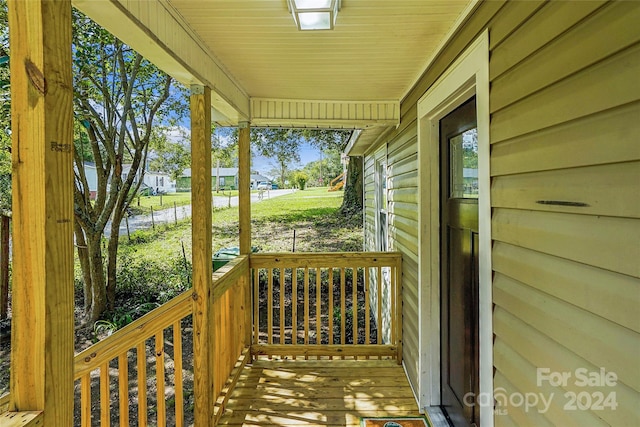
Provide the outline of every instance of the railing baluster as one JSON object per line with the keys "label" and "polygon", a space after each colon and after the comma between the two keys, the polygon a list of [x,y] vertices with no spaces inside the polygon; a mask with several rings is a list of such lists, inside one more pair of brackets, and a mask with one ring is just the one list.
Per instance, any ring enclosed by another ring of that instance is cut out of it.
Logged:
{"label": "railing baluster", "polygon": [[128,392],[129,394],[128,385],[128,353],[126,352],[118,356],[118,375],[119,397],[119,409],[120,427],[129,427],[129,409]]}
{"label": "railing baluster", "polygon": [[[309,269],[305,267],[304,272],[304,344],[307,345],[309,344],[309,285]],[[305,360],[308,360],[308,355],[305,355]]]}
{"label": "railing baluster", "polygon": [[[340,270],[340,294],[341,302],[340,300],[341,310],[341,317],[340,315],[341,323],[341,334],[340,341],[343,346],[345,342],[346,328],[346,304],[345,300],[346,290],[346,284],[345,269],[343,266]],[[341,358],[343,359],[346,357],[342,356]]]}
{"label": "railing baluster", "polygon": [[109,367],[109,361],[100,366],[100,410],[101,426],[107,427],[111,425],[110,418],[110,390]]}
{"label": "railing baluster", "polygon": [[[383,280],[382,271],[382,267],[379,266],[377,269],[377,344],[383,344],[382,335],[383,320],[382,317],[382,284]],[[382,357],[380,356],[377,358],[382,359]]]}
{"label": "railing baluster", "polygon": [[[352,293],[352,300],[353,322],[353,335],[352,344],[357,346],[358,342],[358,295],[357,291],[358,275],[358,268],[354,266],[353,270]],[[355,358],[357,361],[357,356]]]}
{"label": "railing baluster", "polygon": [[298,286],[297,275],[297,268],[293,268],[292,271],[292,344],[297,346],[297,323],[298,309],[297,290]]}
{"label": "railing baluster", "polygon": [[86,374],[81,377],[81,423],[82,427],[91,427],[91,379],[90,372]]}
{"label": "railing baluster", "polygon": [[137,370],[138,392],[138,420],[139,426],[147,426],[147,386],[146,363],[146,346],[145,341],[143,341],[137,345]]}
{"label": "railing baluster", "polygon": [[397,314],[397,298],[395,298],[396,294],[396,289],[395,270],[394,266],[389,267],[390,286],[390,296],[394,296],[390,300],[390,318],[394,320],[390,329],[390,336],[391,344],[397,344],[397,332],[395,327],[395,322]]}
{"label": "railing baluster", "polygon": [[176,427],[183,427],[184,423],[184,399],[183,376],[182,370],[183,366],[182,335],[181,321],[179,320],[173,324],[173,348],[174,370],[175,410],[175,417]]}
{"label": "railing baluster", "polygon": [[269,344],[273,344],[273,269],[269,268],[267,271],[268,278],[267,299],[268,303],[267,305],[268,309],[267,316],[267,338]]}
{"label": "railing baluster", "polygon": [[286,269],[282,268],[278,271],[280,272],[279,279],[280,277],[280,315],[279,319],[280,331],[280,335],[279,344],[285,344],[285,325],[286,321],[285,312],[285,285],[286,277],[285,270]]}
{"label": "railing baluster", "polygon": [[397,363],[402,365],[403,337],[403,308],[402,281],[401,258],[396,261],[394,268],[394,279],[396,295],[395,302],[396,312],[395,327],[397,331],[395,343],[397,347],[396,353]]}
{"label": "railing baluster", "polygon": [[253,305],[254,311],[254,325],[253,329],[254,341],[253,339],[254,344],[259,343],[259,327],[260,323],[259,310],[260,304],[259,281],[259,269],[254,269],[253,273],[254,277]]}
{"label": "railing baluster", "polygon": [[[370,294],[369,290],[370,284],[370,280],[369,267],[364,267],[364,293],[365,315],[365,344],[368,345],[370,344],[370,322]],[[368,354],[365,359],[369,359]]]}
{"label": "railing baluster", "polygon": [[166,427],[166,411],[165,388],[165,375],[164,352],[164,346],[163,331],[159,331],[155,336],[155,352],[157,401],[156,405],[157,409],[157,423],[158,427]]}
{"label": "railing baluster", "polygon": [[[334,335],[333,331],[334,323],[334,311],[333,290],[334,286],[333,275],[333,267],[328,268],[328,299],[329,297],[328,306],[328,330],[329,328],[328,343],[332,346],[334,343]],[[334,356],[330,356],[331,361]]]}
{"label": "railing baluster", "polygon": [[316,319],[316,346],[321,344],[322,329],[321,306],[322,301],[321,298],[321,269],[319,266],[316,270],[316,311],[315,315]]}

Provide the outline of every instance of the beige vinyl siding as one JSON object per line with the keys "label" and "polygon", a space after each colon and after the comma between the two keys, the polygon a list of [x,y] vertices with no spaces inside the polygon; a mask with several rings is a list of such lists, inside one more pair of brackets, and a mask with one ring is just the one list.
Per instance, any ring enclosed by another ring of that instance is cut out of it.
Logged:
{"label": "beige vinyl siding", "polygon": [[[640,386],[640,278],[640,116],[640,2],[580,2],[512,1],[508,2],[483,2],[446,46],[401,103],[401,125],[384,141],[388,143],[389,163],[397,173],[390,173],[389,211],[392,248],[404,253],[404,357],[410,379],[417,393],[419,381],[417,247],[417,174],[411,157],[417,150],[417,101],[482,30],[488,27],[490,44],[491,184],[494,292],[494,389],[500,393],[542,393],[555,396],[547,412],[511,406],[493,418],[497,426],[530,425],[637,425]],[[566,392],[615,392],[618,404],[616,411],[565,410]],[[575,370],[581,368],[596,372],[602,367],[618,375],[617,387],[576,387]],[[553,372],[570,372],[574,376],[565,387],[537,386],[536,368],[548,368]]]}
{"label": "beige vinyl siding", "polygon": [[375,218],[376,213],[375,196],[375,156],[365,156],[364,159],[363,169],[364,201],[364,250],[371,251],[376,251],[376,241]]}
{"label": "beige vinyl siding", "polygon": [[[385,139],[388,143],[389,211],[390,249],[403,252],[403,359],[408,378],[417,396],[421,393],[420,386],[421,366],[420,368],[419,292],[420,284],[418,278],[418,255],[419,212],[418,205],[419,185],[429,185],[418,181],[417,101],[429,87],[464,48],[481,31],[486,23],[503,5],[499,2],[488,2],[478,9],[470,22],[463,25],[460,36],[453,39],[449,48],[443,51],[401,104],[401,122],[396,132]],[[369,211],[369,203],[365,197],[365,230],[372,229],[373,213]],[[371,148],[365,158],[366,165],[373,161],[372,153],[379,149],[379,145]],[[366,231],[364,240],[368,240]]]}
{"label": "beige vinyl siding", "polygon": [[417,388],[419,373],[419,359],[418,300],[418,224],[418,217],[417,144],[417,136],[414,129],[408,129],[388,144],[388,167],[389,189],[388,195],[389,209],[389,242],[390,250],[403,252],[403,319],[410,319],[403,331],[403,357],[408,377],[414,388]]}
{"label": "beige vinyl siding", "polygon": [[[640,108],[640,30],[640,4],[633,2],[549,2],[538,8],[522,22],[515,22],[505,38],[492,46],[490,65],[491,87],[491,184],[494,286],[494,388],[503,388],[506,394],[543,393],[554,397],[548,411],[509,406],[506,414],[495,416],[496,425],[636,425],[638,421],[637,403],[640,389],[640,369],[636,360],[640,350],[640,196],[640,147],[638,143]],[[592,411],[588,410],[566,411],[567,392],[614,393],[619,406],[614,410]],[[602,367],[618,376],[616,387],[580,387],[575,384],[577,368],[597,372]],[[553,387],[547,382],[537,385],[537,367],[573,374],[564,386]],[[522,7],[513,3],[507,5],[502,13]]]}
{"label": "beige vinyl siding", "polygon": [[418,279],[419,266],[418,261],[419,210],[418,205],[419,185],[429,185],[418,181],[417,101],[456,57],[481,31],[494,14],[503,7],[503,2],[487,2],[476,10],[472,18],[462,25],[459,33],[437,57],[401,103],[400,109],[401,121],[396,131],[384,141],[388,141],[389,165],[392,169],[389,173],[389,213],[390,241],[391,249],[403,252],[403,359],[408,378],[417,397],[421,394],[420,379],[426,367],[421,367],[419,316],[419,290],[422,285]]}

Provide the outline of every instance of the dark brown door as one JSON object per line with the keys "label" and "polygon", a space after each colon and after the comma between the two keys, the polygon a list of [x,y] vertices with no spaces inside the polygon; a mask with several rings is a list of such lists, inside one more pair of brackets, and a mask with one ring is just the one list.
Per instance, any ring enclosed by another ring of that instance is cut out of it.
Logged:
{"label": "dark brown door", "polygon": [[475,404],[479,389],[478,374],[478,198],[478,156],[475,96],[440,121],[441,169],[441,344],[441,400],[442,408],[450,423],[455,426],[479,425],[479,407]]}

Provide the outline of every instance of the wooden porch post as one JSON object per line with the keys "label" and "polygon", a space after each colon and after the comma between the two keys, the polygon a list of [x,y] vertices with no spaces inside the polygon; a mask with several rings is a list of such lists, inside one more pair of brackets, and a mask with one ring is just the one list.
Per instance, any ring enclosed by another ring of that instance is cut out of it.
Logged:
{"label": "wooden porch post", "polygon": [[192,227],[193,302],[194,348],[194,391],[195,403],[194,412],[196,426],[214,426],[214,365],[213,361],[214,349],[214,323],[212,281],[212,185],[211,162],[211,91],[209,87],[193,85],[191,89],[190,105],[191,111]]}
{"label": "wooden porch post", "polygon": [[[251,200],[250,177],[251,173],[250,168],[251,163],[250,140],[250,126],[248,122],[241,122],[239,125],[239,174],[238,178],[239,192],[239,227],[240,253],[250,255],[252,251],[251,246]],[[250,268],[244,278],[245,290],[245,301],[243,301],[245,309],[245,345],[251,345],[253,332],[252,283],[252,276]]]}
{"label": "wooden porch post", "polygon": [[10,411],[44,411],[44,426],[68,426],[73,424],[74,289],[73,284],[73,165],[71,38],[71,1],[24,0],[8,0],[11,53],[11,72],[13,243],[13,254],[11,392]]}
{"label": "wooden porch post", "polygon": [[241,122],[239,125],[239,216],[239,228],[240,254],[251,254],[251,217],[250,162],[251,158],[250,149],[250,127],[248,122]]}

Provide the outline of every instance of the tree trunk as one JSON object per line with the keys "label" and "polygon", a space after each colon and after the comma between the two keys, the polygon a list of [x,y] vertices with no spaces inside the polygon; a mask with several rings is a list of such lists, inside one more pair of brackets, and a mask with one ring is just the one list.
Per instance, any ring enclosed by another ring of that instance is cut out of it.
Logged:
{"label": "tree trunk", "polygon": [[92,297],[91,274],[89,251],[82,228],[76,219],[74,222],[74,230],[79,261],[81,266],[81,270],[83,275],[84,313],[89,313],[92,305]]}
{"label": "tree trunk", "polygon": [[115,301],[117,278],[117,256],[119,240],[119,230],[123,215],[117,213],[124,211],[122,210],[116,209],[112,219],[110,235],[108,242],[107,263],[107,283],[106,287],[107,309],[113,312],[115,305]]}
{"label": "tree trunk", "polygon": [[345,183],[343,202],[340,211],[343,215],[348,216],[358,215],[362,214],[363,204],[363,157],[350,157],[347,172],[346,185]]}
{"label": "tree trunk", "polygon": [[107,306],[106,291],[104,283],[104,277],[101,241],[101,233],[96,233],[87,237],[87,246],[89,257],[91,296],[91,306],[88,312],[88,320],[92,323],[100,319],[100,317],[106,310]]}
{"label": "tree trunk", "polygon": [[281,162],[279,164],[280,173],[280,177],[281,183],[282,188],[285,188],[286,170],[287,166],[285,163]]}

